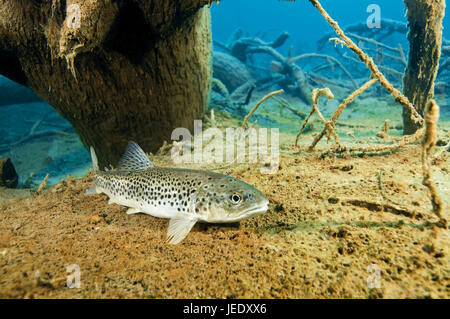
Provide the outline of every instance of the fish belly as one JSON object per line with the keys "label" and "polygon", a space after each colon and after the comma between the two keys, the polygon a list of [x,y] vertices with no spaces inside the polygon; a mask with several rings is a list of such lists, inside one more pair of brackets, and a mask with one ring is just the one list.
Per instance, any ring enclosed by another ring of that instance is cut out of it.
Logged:
{"label": "fish belly", "polygon": [[116,204],[127,207],[135,209],[135,213],[143,213],[154,217],[161,218],[171,218],[178,217],[189,216],[189,214],[178,212],[176,207],[159,206],[155,206],[149,205],[145,203],[145,199],[140,200],[139,198],[128,199],[124,196],[119,196],[109,191],[109,190],[96,187],[96,193],[102,193],[106,194],[109,198],[109,204]]}

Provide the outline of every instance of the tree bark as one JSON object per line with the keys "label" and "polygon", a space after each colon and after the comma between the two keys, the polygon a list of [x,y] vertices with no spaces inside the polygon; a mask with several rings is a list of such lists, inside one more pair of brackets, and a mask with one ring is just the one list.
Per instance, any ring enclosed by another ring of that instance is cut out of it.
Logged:
{"label": "tree bark", "polygon": [[86,147],[93,146],[99,159],[100,167],[116,163],[129,140],[134,140],[147,151],[156,151],[164,140],[170,140],[172,130],[177,127],[193,128],[193,120],[201,116],[207,106],[212,69],[211,64],[211,41],[209,9],[203,6],[210,1],[204,0],[188,0],[178,1],[156,0],[0,0],[0,72],[11,79],[29,87],[50,104],[71,123]]}
{"label": "tree bark", "polygon": [[[403,81],[404,93],[416,108],[418,112],[422,115],[428,100],[434,96],[434,83],[438,69],[441,51],[442,37],[442,23],[445,13],[445,0],[404,0],[408,10],[407,15],[409,23],[409,28],[408,39],[410,43],[409,57],[408,64]],[[420,126],[411,119],[411,114],[409,110],[405,108],[403,110],[403,122],[404,126],[403,133],[407,135],[415,133]]]}

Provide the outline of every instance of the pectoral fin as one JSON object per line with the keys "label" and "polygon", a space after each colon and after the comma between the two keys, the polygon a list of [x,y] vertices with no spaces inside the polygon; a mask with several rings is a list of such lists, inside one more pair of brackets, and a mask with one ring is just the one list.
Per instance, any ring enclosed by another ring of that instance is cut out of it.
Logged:
{"label": "pectoral fin", "polygon": [[128,214],[133,214],[140,213],[141,211],[135,208],[130,208],[125,212]]}
{"label": "pectoral fin", "polygon": [[176,217],[171,219],[170,220],[167,235],[167,240],[170,244],[175,245],[182,241],[185,238],[197,221],[197,219],[184,217]]}
{"label": "pectoral fin", "polygon": [[98,193],[97,188],[94,186],[86,190],[85,194],[87,195],[91,195],[96,194]]}

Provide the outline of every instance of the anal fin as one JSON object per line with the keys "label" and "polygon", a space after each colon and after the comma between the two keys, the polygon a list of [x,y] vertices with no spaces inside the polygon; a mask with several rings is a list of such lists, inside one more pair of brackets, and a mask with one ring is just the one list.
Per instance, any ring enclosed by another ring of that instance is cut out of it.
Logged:
{"label": "anal fin", "polygon": [[170,244],[175,245],[182,241],[185,238],[197,221],[198,220],[194,218],[184,217],[175,217],[170,219],[169,224],[167,235],[167,240]]}

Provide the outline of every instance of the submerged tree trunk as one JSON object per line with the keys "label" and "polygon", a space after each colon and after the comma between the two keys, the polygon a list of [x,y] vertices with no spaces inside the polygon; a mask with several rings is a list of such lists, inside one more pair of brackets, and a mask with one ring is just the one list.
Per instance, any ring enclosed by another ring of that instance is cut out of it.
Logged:
{"label": "submerged tree trunk", "polygon": [[0,0],[0,73],[19,83],[26,85],[49,103],[64,117],[70,121],[86,147],[94,146],[101,167],[111,164],[115,165],[129,140],[135,140],[147,151],[154,151],[166,140],[170,140],[172,130],[177,127],[193,128],[193,119],[200,117],[207,105],[211,73],[211,41],[209,8],[203,7],[209,0],[188,0],[178,1],[156,0]]}
{"label": "submerged tree trunk", "polygon": [[[403,81],[404,93],[417,109],[422,116],[427,101],[434,96],[434,83],[438,68],[441,50],[442,36],[442,23],[445,13],[445,0],[404,0],[408,10],[407,15],[409,23],[409,28],[408,39],[410,43],[409,57],[408,64]],[[414,122],[411,118],[411,114],[409,110],[404,107],[403,112],[404,134],[413,134],[419,128],[419,124]]]}

